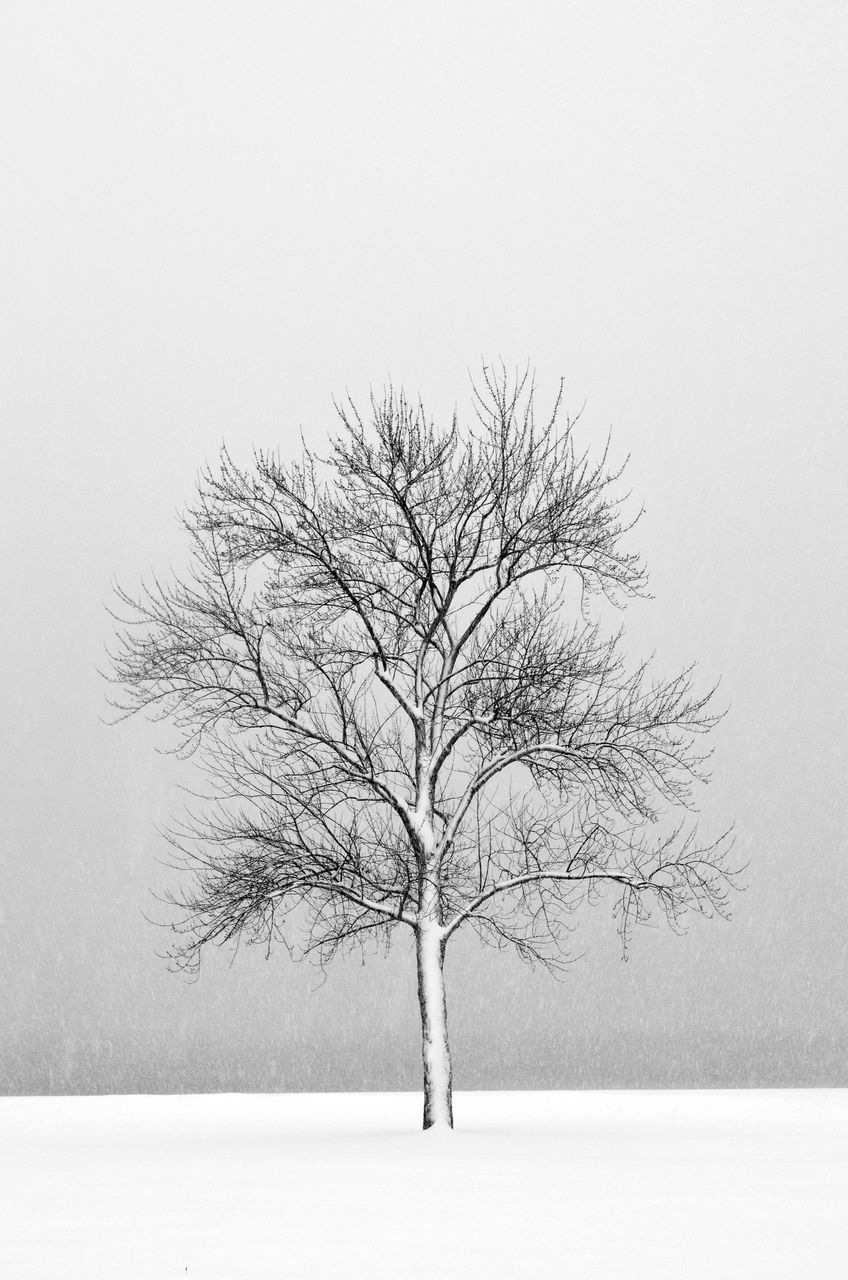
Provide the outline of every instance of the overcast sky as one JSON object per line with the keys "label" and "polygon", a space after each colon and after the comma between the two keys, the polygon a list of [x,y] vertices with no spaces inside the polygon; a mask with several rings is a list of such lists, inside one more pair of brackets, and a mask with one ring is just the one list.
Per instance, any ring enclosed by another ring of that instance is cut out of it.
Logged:
{"label": "overcast sky", "polygon": [[437,418],[468,410],[468,373],[483,357],[535,365],[543,396],[564,376],[569,409],[584,407],[583,436],[628,455],[654,599],[633,610],[630,649],[670,670],[694,658],[731,708],[719,732],[703,824],[715,832],[734,820],[750,880],[732,923],[696,926],[685,939],[645,930],[623,966],[607,903],[585,918],[574,947],[587,953],[560,984],[506,956],[460,944],[448,956],[447,975],[456,1087],[848,1083],[846,536],[848,520],[848,9],[837,3],[294,4],[60,4],[6,3],[0,15],[3,246],[0,252],[0,406],[3,546],[0,1088],[8,1092],[257,1088],[416,1088],[421,1074],[413,957],[404,943],[388,960],[338,961],[327,973],[252,952],[213,957],[195,986],[166,972],[150,892],[167,883],[157,826],[179,810],[184,769],[154,751],[169,735],[140,721],[108,729],[102,680],[109,586],[181,560],[176,510],[190,499],[197,470],[226,440],[239,458],[254,444],[296,451],[300,432],[319,445],[333,425],[332,396],[393,382],[421,395]]}

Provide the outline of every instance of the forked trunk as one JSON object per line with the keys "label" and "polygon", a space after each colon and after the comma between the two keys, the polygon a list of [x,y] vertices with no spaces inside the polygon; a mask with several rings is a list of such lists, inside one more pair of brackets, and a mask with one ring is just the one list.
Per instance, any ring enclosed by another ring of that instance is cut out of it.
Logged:
{"label": "forked trunk", "polygon": [[422,1025],[424,1080],[424,1103],[423,1126],[425,1130],[432,1127],[453,1127],[451,1069],[447,1027],[444,975],[444,942],[437,926],[422,923],[417,930],[416,945],[419,1001]]}

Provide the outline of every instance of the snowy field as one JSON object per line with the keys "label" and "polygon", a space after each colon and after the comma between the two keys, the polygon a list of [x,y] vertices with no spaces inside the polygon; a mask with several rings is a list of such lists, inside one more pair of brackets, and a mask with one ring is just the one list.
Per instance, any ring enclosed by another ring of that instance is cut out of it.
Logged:
{"label": "snowy field", "polygon": [[418,1132],[420,1098],[414,1094],[242,1095],[0,1099],[0,1274],[7,1280],[23,1278],[250,1280],[256,1278],[519,1277],[740,1280],[848,1278],[848,1090],[695,1092],[469,1093],[455,1096],[455,1133]]}

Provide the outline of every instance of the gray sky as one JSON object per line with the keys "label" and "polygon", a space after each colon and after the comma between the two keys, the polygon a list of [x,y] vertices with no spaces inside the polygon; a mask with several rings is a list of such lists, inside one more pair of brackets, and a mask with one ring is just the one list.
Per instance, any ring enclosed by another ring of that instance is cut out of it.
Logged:
{"label": "gray sky", "polygon": [[732,924],[695,927],[685,939],[646,930],[622,966],[608,906],[587,917],[574,945],[588,952],[560,984],[506,956],[461,944],[447,958],[456,1087],[848,1083],[845,596],[848,493],[848,23],[844,4],[387,4],[48,4],[7,3],[0,16],[3,248],[0,257],[0,427],[3,447],[2,808],[0,927],[0,1088],[8,1092],[281,1088],[417,1088],[420,1071],[413,957],[403,945],[387,960],[337,962],[327,973],[250,953],[210,959],[198,985],[171,976],[156,955],[166,941],[142,917],[165,878],[156,826],[179,808],[181,768],[152,750],[169,739],[142,722],[106,729],[102,663],[109,584],[180,560],[175,510],[190,498],[197,469],[226,439],[239,457],[254,443],[297,449],[299,431],[318,444],[333,424],[331,396],[394,380],[442,415],[468,407],[467,371],[486,357],[536,365],[543,394],[564,375],[568,407],[584,410],[586,439],[612,437],[647,514],[639,530],[655,598],[632,611],[632,656],[654,650],[668,672],[695,657],[732,707],[719,733],[704,823],[715,831],[734,819],[750,879]]}

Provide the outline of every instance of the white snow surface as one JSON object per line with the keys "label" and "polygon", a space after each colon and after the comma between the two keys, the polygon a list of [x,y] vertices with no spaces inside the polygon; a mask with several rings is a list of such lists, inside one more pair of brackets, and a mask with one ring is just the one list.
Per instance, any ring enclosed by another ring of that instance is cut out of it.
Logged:
{"label": "white snow surface", "polygon": [[844,1090],[460,1093],[454,1096],[456,1131],[421,1133],[419,1094],[240,1095],[0,1098],[0,1274],[7,1280],[66,1278],[236,1280],[306,1278],[586,1277],[800,1280],[848,1277],[848,1092]]}

